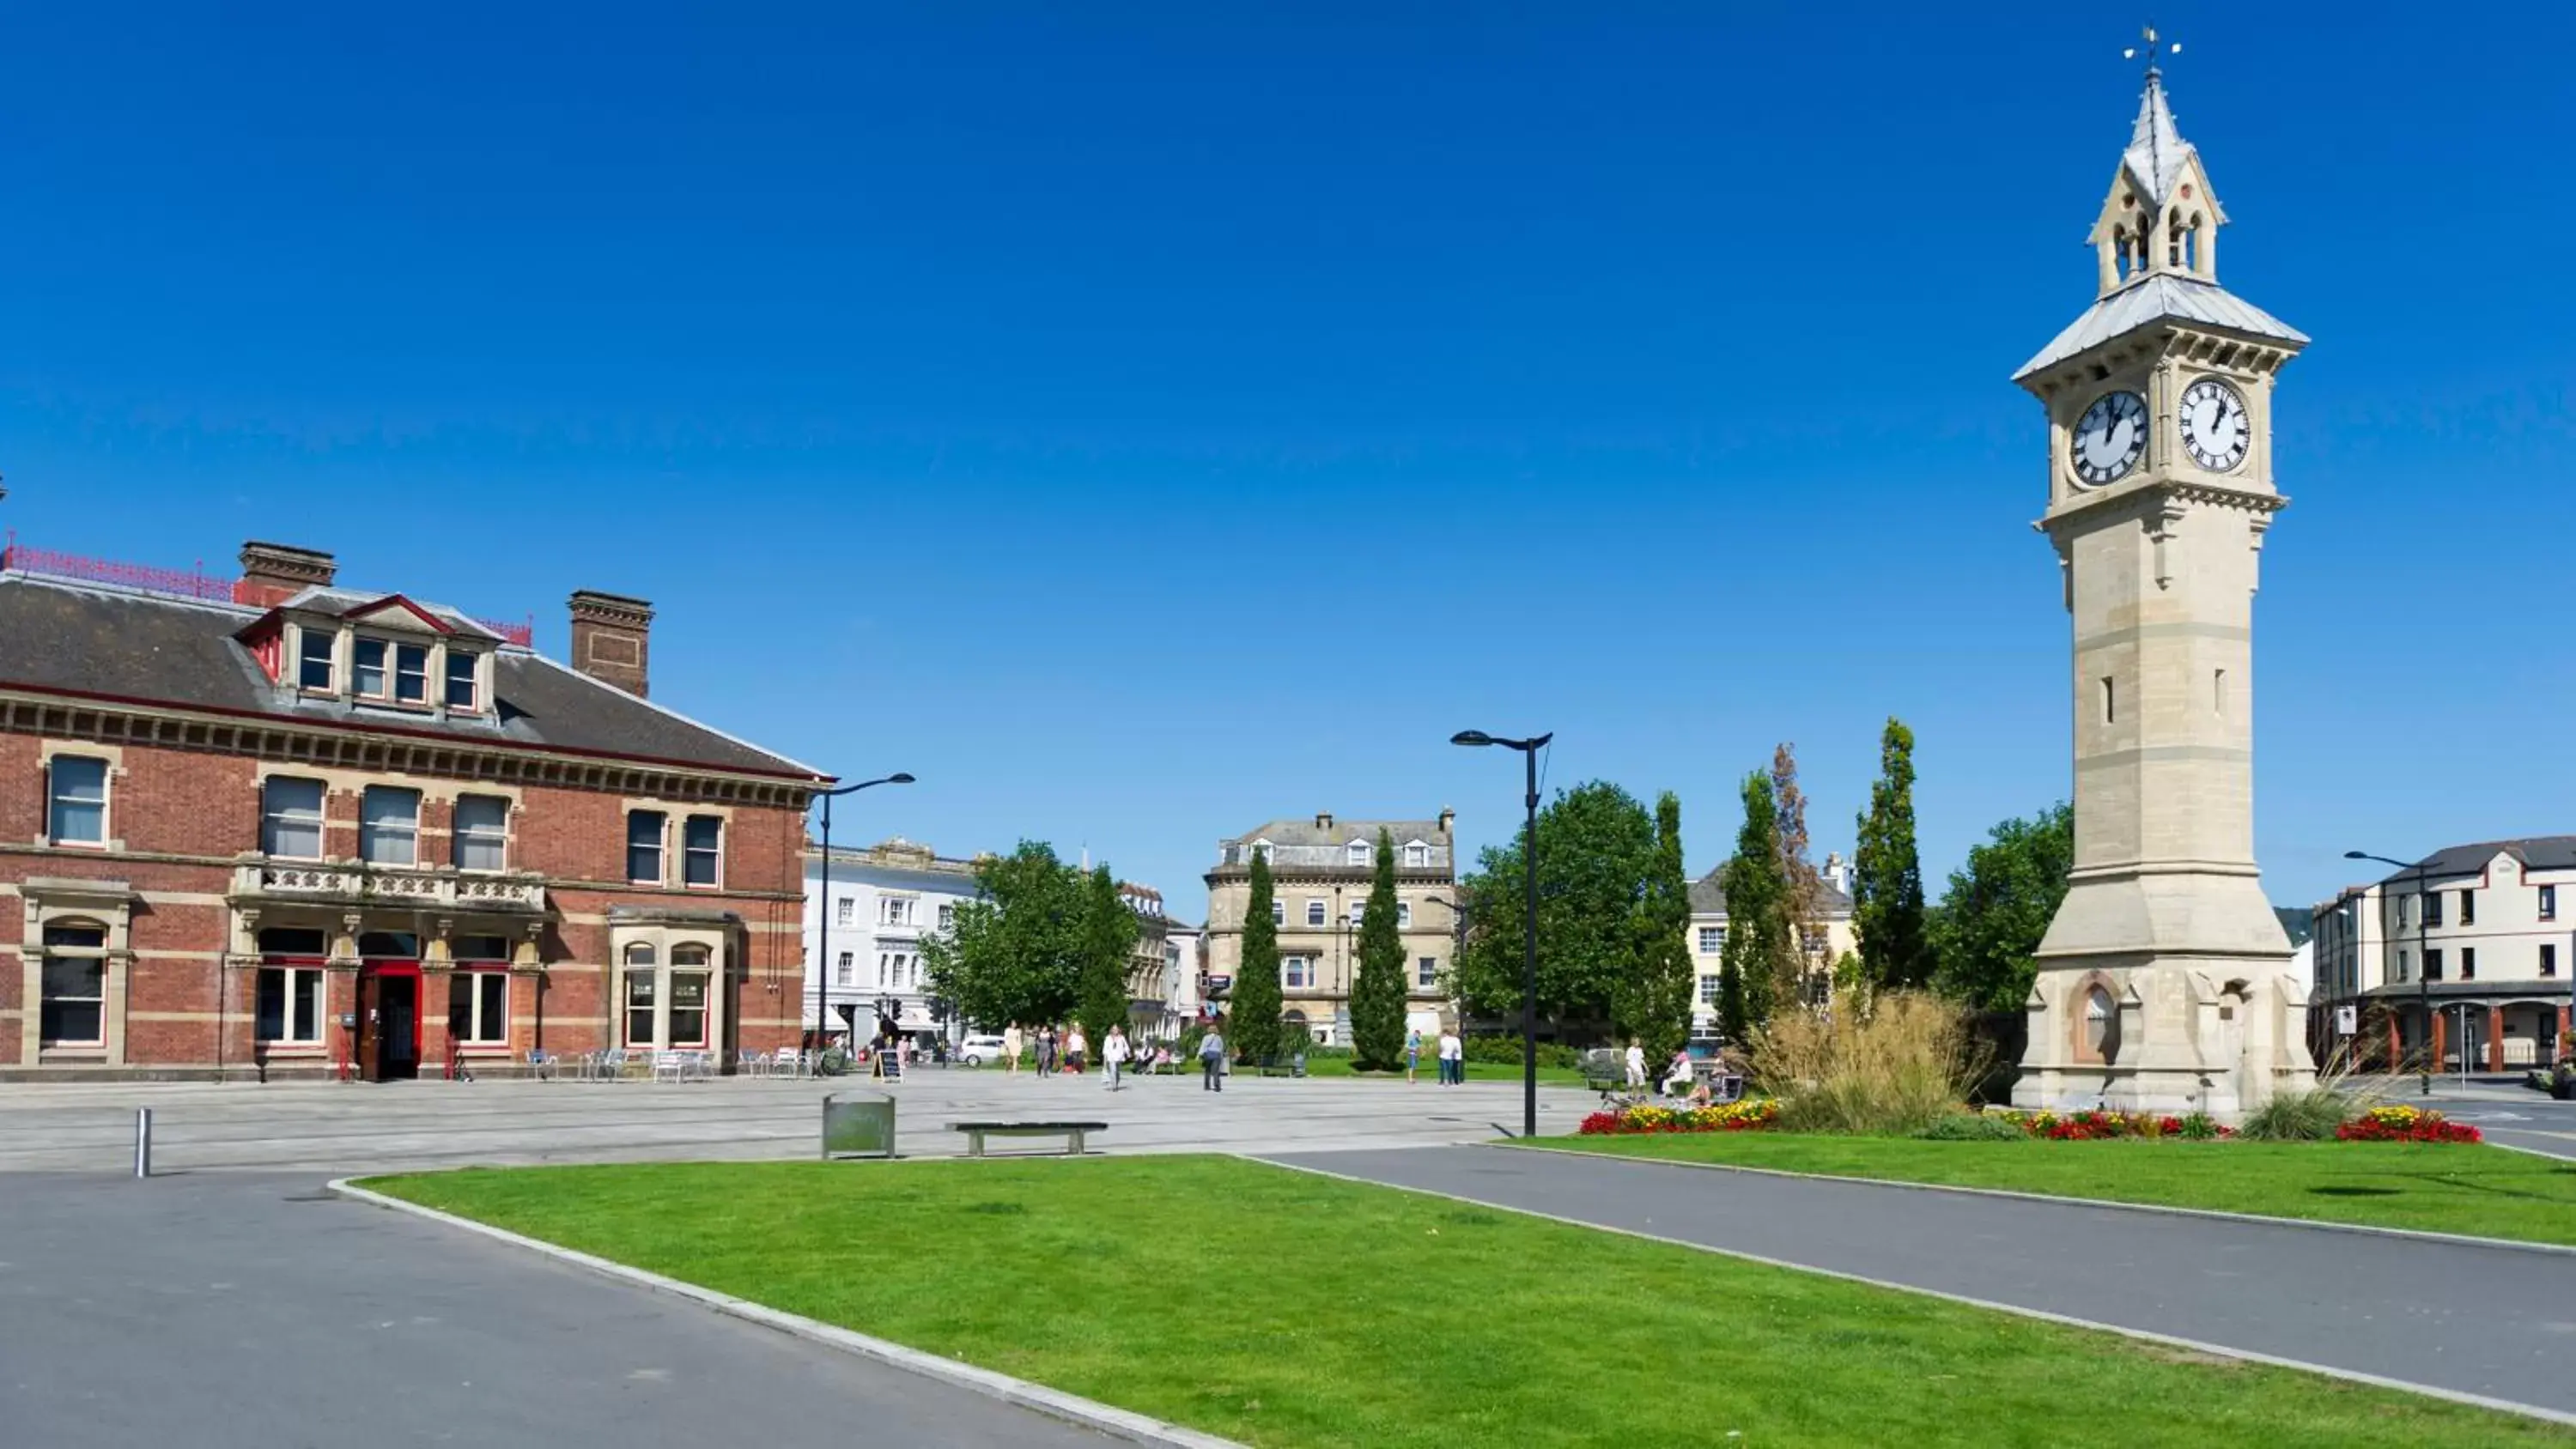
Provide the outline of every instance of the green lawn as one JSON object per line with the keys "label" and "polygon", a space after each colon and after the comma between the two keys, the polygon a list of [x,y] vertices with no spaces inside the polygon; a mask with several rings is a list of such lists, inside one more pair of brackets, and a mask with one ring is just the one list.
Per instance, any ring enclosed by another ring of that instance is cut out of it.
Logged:
{"label": "green lawn", "polygon": [[2494,1446],[2570,1442],[2562,1429],[2489,1411],[2272,1368],[2209,1361],[2113,1337],[1640,1240],[1232,1159],[1201,1156],[971,1162],[712,1164],[477,1170],[377,1180],[377,1188],[569,1246],[1261,1446],[1883,1445],[2032,1445]]}
{"label": "green lawn", "polygon": [[1678,1135],[1549,1138],[1530,1146],[1889,1180],[1976,1187],[2576,1245],[2576,1164],[2485,1146],[2352,1143],[2282,1143],[2116,1140],[2093,1142],[1935,1142],[1916,1139],[1779,1133],[1711,1133]]}

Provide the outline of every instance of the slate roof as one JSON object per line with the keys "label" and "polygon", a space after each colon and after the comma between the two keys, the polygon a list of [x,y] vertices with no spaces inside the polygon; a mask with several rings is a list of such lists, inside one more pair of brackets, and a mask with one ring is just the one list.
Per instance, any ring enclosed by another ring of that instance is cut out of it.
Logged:
{"label": "slate roof", "polygon": [[2124,334],[2169,319],[2300,346],[2309,342],[2307,336],[2210,281],[2168,272],[2151,272],[2098,300],[2012,376],[2016,383]]}
{"label": "slate roof", "polygon": [[2157,71],[2149,70],[2139,113],[2134,123],[2132,141],[2123,154],[2123,169],[2154,209],[2161,209],[2195,151],[2179,134]]}
{"label": "slate roof", "polygon": [[[452,737],[463,743],[513,744],[681,765],[813,778],[821,772],[732,737],[524,649],[494,647],[495,713],[446,717],[334,700],[315,700],[271,681],[234,635],[263,614],[261,610],[13,572],[0,575],[0,685],[214,710],[311,724],[348,726]],[[489,641],[491,633],[475,625],[470,636]],[[353,605],[382,595],[349,594]]]}
{"label": "slate roof", "polygon": [[[2500,853],[2513,855],[2529,870],[2576,870],[2576,835],[2512,839],[2456,845],[2443,848],[2426,859],[2427,875],[2434,877],[2477,875]],[[2386,885],[2411,885],[2416,873],[2412,866],[2392,871],[2380,882]]]}
{"label": "slate roof", "polygon": [[1275,820],[1221,843],[1226,844],[1247,844],[1264,839],[1276,846],[1311,846],[1344,845],[1355,839],[1374,843],[1379,829],[1384,828],[1398,846],[1416,840],[1429,844],[1448,844],[1451,836],[1436,820],[1344,820],[1336,818],[1330,828],[1319,827],[1312,818]]}
{"label": "slate roof", "polygon": [[[1691,911],[1696,915],[1721,915],[1727,912],[1726,900],[1721,878],[1724,867],[1720,866],[1688,885],[1688,898]],[[1829,881],[1820,881],[1820,902],[1823,914],[1828,917],[1849,914],[1853,903],[1849,895]]]}

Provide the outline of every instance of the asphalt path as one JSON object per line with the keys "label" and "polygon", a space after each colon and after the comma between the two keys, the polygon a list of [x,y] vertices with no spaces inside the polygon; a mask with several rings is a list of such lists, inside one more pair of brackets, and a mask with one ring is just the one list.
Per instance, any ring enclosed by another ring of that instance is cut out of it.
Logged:
{"label": "asphalt path", "polygon": [[1278,1162],[1944,1294],[2162,1336],[2576,1418],[2576,1255],[2081,1205],[1698,1168],[1571,1152],[1471,1146],[1400,1152],[1315,1152],[1270,1155]]}
{"label": "asphalt path", "polygon": [[1084,1429],[430,1222],[329,1196],[314,1177],[214,1173],[138,1180],[73,1174],[0,1175],[0,1444],[19,1449],[185,1445],[195,1449],[295,1449],[350,1445],[651,1445],[1074,1446],[1111,1442]]}

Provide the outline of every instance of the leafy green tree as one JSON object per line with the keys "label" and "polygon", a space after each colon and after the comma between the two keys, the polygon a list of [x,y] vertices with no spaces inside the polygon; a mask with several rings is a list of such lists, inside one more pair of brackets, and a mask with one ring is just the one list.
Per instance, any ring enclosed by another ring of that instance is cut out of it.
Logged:
{"label": "leafy green tree", "polygon": [[1131,1010],[1126,980],[1132,955],[1141,927],[1133,911],[1121,896],[1111,870],[1103,863],[1090,874],[1083,893],[1083,915],[1081,981],[1076,1017],[1097,1054],[1111,1027],[1127,1022]]}
{"label": "leafy green tree", "polygon": [[1912,731],[1899,720],[1890,716],[1883,731],[1881,776],[1871,787],[1869,808],[1859,817],[1854,866],[1853,913],[1863,980],[1878,989],[1915,989],[1929,984],[1936,964],[1929,937],[1912,798],[1914,779]]}
{"label": "leafy green tree", "polygon": [[1406,1021],[1405,950],[1399,929],[1394,846],[1389,833],[1381,827],[1376,844],[1374,881],[1364,910],[1358,946],[1358,965],[1349,1005],[1355,1063],[1362,1068],[1388,1070],[1401,1066]]}
{"label": "leafy green tree", "polygon": [[1795,981],[1799,971],[1798,944],[1790,923],[1791,885],[1784,866],[1773,777],[1757,770],[1746,777],[1742,787],[1744,818],[1735,855],[1720,872],[1729,928],[1721,960],[1721,1030],[1731,1043],[1740,1044],[1770,1020],[1784,981]]}
{"label": "leafy green tree", "polygon": [[[1541,1014],[1554,1019],[1610,1020],[1614,988],[1635,970],[1637,941],[1633,916],[1656,869],[1656,824],[1640,802],[1616,785],[1595,780],[1562,793],[1539,813],[1538,1003]],[[1525,909],[1524,843],[1517,834],[1506,844],[1487,847],[1462,887],[1475,904],[1474,929],[1458,959],[1455,987],[1474,1012],[1518,1016],[1523,996]]]}
{"label": "leafy green tree", "polygon": [[1062,1019],[1075,1005],[1083,980],[1085,900],[1080,870],[1063,863],[1047,843],[1022,841],[1010,856],[985,858],[976,866],[977,898],[959,903],[953,931],[926,936],[921,951],[931,989],[953,1002],[966,1021],[994,1029],[1013,1022],[1034,1024]]}
{"label": "leafy green tree", "polygon": [[2014,1011],[2025,1005],[2037,972],[2036,951],[2067,890],[2074,849],[2072,806],[2062,802],[2028,819],[2012,818],[1993,827],[1989,842],[1972,848],[1964,868],[1951,874],[1941,906],[1931,917],[1929,935],[1938,962],[1933,980],[1938,990],[1980,1010]]}
{"label": "leafy green tree", "polygon": [[1223,1029],[1228,1043],[1240,1060],[1257,1061],[1278,1053],[1282,1026],[1281,965],[1273,903],[1275,890],[1266,852],[1254,851],[1249,872],[1249,897],[1243,929],[1241,959],[1232,987]]}
{"label": "leafy green tree", "polygon": [[1651,1061],[1661,1062],[1688,1041],[1692,998],[1697,983],[1688,941],[1690,910],[1680,831],[1680,806],[1677,796],[1667,790],[1657,799],[1655,865],[1633,915],[1636,934],[1634,969],[1622,979],[1614,996],[1620,1034],[1638,1038]]}

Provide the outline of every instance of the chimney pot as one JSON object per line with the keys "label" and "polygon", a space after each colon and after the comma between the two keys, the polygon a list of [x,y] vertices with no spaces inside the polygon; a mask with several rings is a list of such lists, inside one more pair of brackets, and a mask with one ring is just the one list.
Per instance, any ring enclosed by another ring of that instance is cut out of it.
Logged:
{"label": "chimney pot", "polygon": [[288,545],[251,540],[244,543],[239,556],[242,576],[235,590],[235,602],[261,608],[275,607],[308,587],[330,587],[336,579],[336,561],[332,553]]}
{"label": "chimney pot", "polygon": [[592,590],[579,590],[570,595],[571,663],[579,672],[640,697],[648,697],[649,633],[654,610],[647,600]]}
{"label": "chimney pot", "polygon": [[1455,813],[1453,809],[1444,806],[1439,812],[1437,818],[1439,830],[1444,834],[1453,832]]}
{"label": "chimney pot", "polygon": [[1314,817],[1318,829],[1327,830],[1332,828],[1334,821],[1333,815],[1329,812],[1320,812]]}

